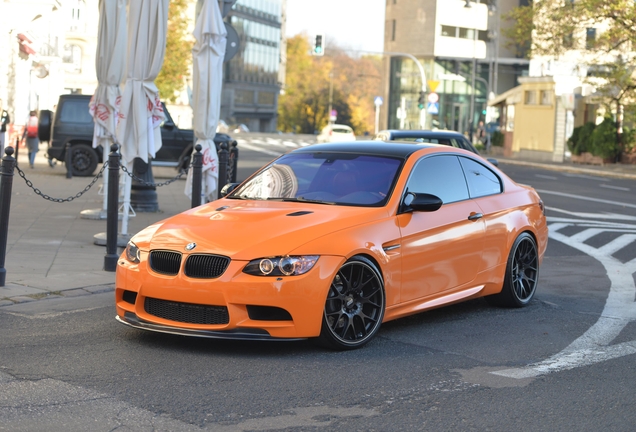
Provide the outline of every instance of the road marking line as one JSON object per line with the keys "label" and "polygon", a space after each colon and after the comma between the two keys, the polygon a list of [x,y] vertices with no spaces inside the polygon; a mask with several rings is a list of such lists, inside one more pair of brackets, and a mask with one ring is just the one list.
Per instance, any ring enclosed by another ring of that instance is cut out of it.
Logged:
{"label": "road marking line", "polygon": [[636,204],[627,203],[608,200],[594,198],[572,194],[565,193],[553,191],[543,190],[537,189],[536,191],[540,194],[547,194],[565,197],[582,200],[595,202],[608,204],[615,205],[623,207],[636,208]]}
{"label": "road marking line", "polygon": [[[493,374],[518,379],[531,378],[546,374],[594,364],[631,354],[636,354],[636,341],[630,341],[614,345],[609,345],[631,321],[636,321],[636,285],[633,275],[636,271],[636,258],[624,264],[610,255],[617,250],[636,240],[636,234],[624,234],[600,248],[595,248],[582,242],[593,235],[605,230],[597,228],[590,228],[573,236],[565,236],[558,231],[570,225],[581,225],[575,221],[571,224],[560,223],[549,224],[549,237],[574,248],[598,260],[603,266],[610,281],[610,288],[603,311],[595,324],[563,350],[547,359],[524,367],[507,369],[489,372]],[[585,224],[591,224],[596,221],[589,221]]]}
{"label": "road marking line", "polygon": [[558,177],[545,175],[539,174],[535,174],[535,177],[546,179],[553,180],[558,180]]}
{"label": "road marking line", "polygon": [[600,184],[599,187],[611,189],[623,191],[630,191],[631,189],[629,188],[616,186],[603,184]]}

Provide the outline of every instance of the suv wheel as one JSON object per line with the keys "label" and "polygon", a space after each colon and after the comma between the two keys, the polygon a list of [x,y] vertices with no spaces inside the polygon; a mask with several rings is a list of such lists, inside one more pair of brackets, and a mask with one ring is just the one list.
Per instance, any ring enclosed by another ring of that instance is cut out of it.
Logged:
{"label": "suv wheel", "polygon": [[71,166],[73,175],[78,176],[91,176],[94,172],[98,164],[98,156],[96,151],[91,146],[84,144],[76,144],[71,147]]}

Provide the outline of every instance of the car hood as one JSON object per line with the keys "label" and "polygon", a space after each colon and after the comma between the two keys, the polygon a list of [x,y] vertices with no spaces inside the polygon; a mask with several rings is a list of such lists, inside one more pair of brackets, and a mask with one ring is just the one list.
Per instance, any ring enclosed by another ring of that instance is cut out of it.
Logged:
{"label": "car hood", "polygon": [[338,231],[373,221],[387,216],[387,208],[359,207],[266,201],[240,201],[224,199],[189,210],[151,226],[137,234],[132,240],[143,250],[165,249],[185,252],[185,246],[190,243],[196,243],[196,248],[191,252],[220,254],[236,259],[248,260],[260,257],[282,255],[290,253],[307,242]]}

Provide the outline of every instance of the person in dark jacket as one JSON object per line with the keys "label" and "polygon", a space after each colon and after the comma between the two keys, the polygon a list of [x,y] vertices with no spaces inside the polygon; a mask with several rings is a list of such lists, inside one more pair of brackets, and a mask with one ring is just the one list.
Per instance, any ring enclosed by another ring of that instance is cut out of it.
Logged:
{"label": "person in dark jacket", "polygon": [[28,149],[29,161],[30,167],[34,168],[35,157],[39,149],[38,126],[38,119],[36,111],[32,110],[29,115],[29,119],[28,120],[22,136],[22,140],[26,140],[26,145]]}

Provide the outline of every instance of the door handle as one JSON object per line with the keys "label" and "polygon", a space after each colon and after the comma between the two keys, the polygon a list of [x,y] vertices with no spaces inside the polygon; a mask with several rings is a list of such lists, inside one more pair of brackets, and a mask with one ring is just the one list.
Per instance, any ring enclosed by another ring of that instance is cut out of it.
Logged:
{"label": "door handle", "polygon": [[483,216],[483,214],[481,213],[476,213],[472,212],[468,217],[468,220],[477,220],[482,218]]}

